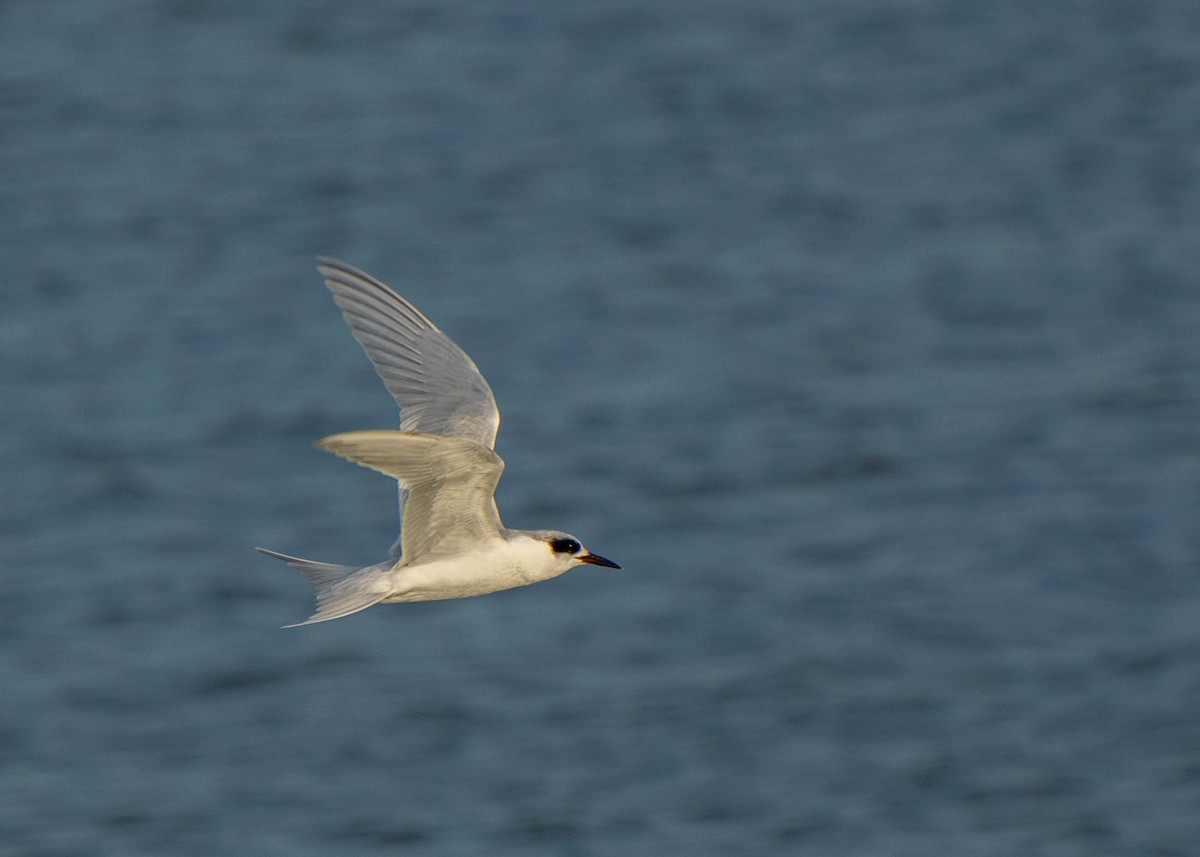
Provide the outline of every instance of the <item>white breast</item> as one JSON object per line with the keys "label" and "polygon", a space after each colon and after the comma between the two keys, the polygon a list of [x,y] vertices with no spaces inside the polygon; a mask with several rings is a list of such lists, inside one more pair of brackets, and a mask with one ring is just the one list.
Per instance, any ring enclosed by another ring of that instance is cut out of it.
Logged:
{"label": "white breast", "polygon": [[498,539],[479,552],[407,566],[401,565],[392,572],[394,591],[384,602],[399,602],[452,599],[476,596],[530,584],[557,576],[565,571],[555,560],[546,543],[528,538],[517,538],[510,541]]}

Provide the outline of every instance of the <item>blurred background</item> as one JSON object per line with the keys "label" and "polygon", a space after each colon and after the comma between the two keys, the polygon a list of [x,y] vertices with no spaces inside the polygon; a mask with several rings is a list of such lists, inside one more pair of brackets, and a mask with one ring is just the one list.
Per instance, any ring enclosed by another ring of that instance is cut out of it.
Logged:
{"label": "blurred background", "polygon": [[[1200,283],[1200,14],[1193,2],[930,2],[741,0],[453,3],[436,0],[59,0],[0,5],[0,853],[7,855],[426,854],[1185,855],[1200,841]],[[534,587],[458,602],[384,606],[329,624],[281,632],[312,609],[307,583],[253,546],[349,564],[381,560],[396,534],[394,484],[311,448],[327,432],[394,426],[396,411],[315,274],[316,253],[339,256],[393,284],[460,343],[490,379],[504,416],[497,448],[509,464],[497,498],[508,526],[565,528],[626,570],[582,569]]]}

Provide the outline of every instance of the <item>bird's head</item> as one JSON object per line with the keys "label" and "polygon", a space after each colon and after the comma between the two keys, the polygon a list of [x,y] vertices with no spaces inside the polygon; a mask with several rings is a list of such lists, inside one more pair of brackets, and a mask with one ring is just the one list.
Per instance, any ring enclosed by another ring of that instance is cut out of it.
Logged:
{"label": "bird's head", "polygon": [[619,565],[584,548],[578,539],[567,533],[556,531],[539,531],[535,537],[544,542],[556,561],[562,564],[564,571],[577,565],[586,564],[601,566],[616,569],[621,569]]}

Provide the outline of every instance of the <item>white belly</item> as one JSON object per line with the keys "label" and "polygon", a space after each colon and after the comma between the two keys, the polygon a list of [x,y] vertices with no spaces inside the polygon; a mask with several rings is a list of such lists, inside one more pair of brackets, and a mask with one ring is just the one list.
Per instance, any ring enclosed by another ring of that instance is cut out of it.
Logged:
{"label": "white belly", "polygon": [[540,563],[529,563],[521,550],[514,550],[511,544],[500,542],[493,550],[468,557],[457,557],[398,567],[392,571],[393,592],[383,602],[400,602],[453,599],[477,596],[525,585],[557,575]]}

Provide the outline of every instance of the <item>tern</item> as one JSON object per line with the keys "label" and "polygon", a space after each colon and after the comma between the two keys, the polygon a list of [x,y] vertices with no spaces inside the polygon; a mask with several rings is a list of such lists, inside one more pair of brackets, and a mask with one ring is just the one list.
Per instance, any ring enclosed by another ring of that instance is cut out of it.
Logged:
{"label": "tern", "polygon": [[342,432],[317,441],[317,447],[398,480],[401,532],[387,560],[362,568],[308,560],[259,547],[261,553],[279,559],[306,576],[316,593],[317,609],[308,620],[283,627],[296,627],[346,617],[376,604],[466,598],[549,580],[581,564],[618,568],[617,564],[587,550],[576,537],[558,530],[512,530],[502,525],[493,495],[505,463],[494,450],[500,414],[490,386],[469,356],[412,304],[375,277],[336,259],[318,256],[318,269],[350,328],[400,409],[400,429]]}

